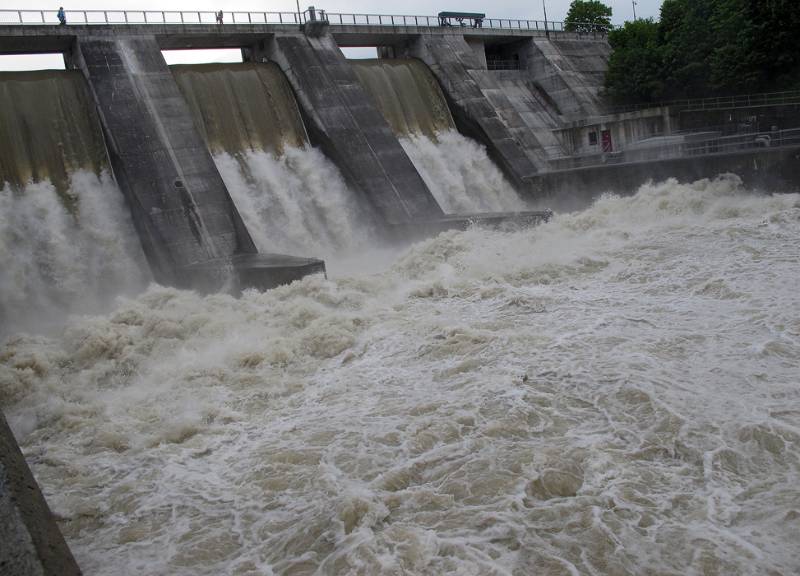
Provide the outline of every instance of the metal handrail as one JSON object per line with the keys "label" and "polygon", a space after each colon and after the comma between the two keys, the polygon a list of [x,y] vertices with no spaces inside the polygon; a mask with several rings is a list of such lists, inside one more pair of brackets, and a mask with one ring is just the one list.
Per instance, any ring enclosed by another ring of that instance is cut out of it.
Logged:
{"label": "metal handrail", "polygon": [[[333,25],[396,26],[441,28],[439,16],[417,15],[366,14],[328,13],[323,10],[309,11],[300,12],[259,12],[223,11],[223,25],[232,24],[296,24],[314,20],[324,20]],[[66,10],[67,24],[216,24],[216,13],[212,11],[141,10]],[[484,18],[480,27],[484,29],[519,30],[548,32],[566,32],[566,23],[557,21]],[[57,11],[52,9],[0,9],[0,25],[34,24],[58,24]],[[591,32],[574,31],[570,33],[578,37],[605,35],[606,29],[598,29]]]}
{"label": "metal handrail", "polygon": [[[65,10],[68,24],[89,25],[109,24],[130,25],[153,24],[216,24],[216,12],[212,11],[143,10]],[[259,12],[223,11],[223,25],[232,24],[299,24],[311,19],[308,12]],[[0,9],[0,25],[28,25],[59,24],[57,10],[15,9]]]}
{"label": "metal handrail", "polygon": [[619,164],[631,162],[651,161],[744,152],[761,149],[771,149],[793,147],[800,147],[800,128],[773,131],[764,131],[738,135],[710,138],[696,141],[669,143],[662,146],[641,149],[629,148],[603,154],[554,158],[550,162],[553,169],[569,169]]}
{"label": "metal handrail", "polygon": [[752,107],[757,106],[800,104],[800,91],[781,91],[783,92],[760,93],[693,99],[676,100],[651,103],[646,103],[613,107],[609,109],[609,113],[617,113],[632,112],[645,109],[660,108],[671,108],[686,111],[702,111]]}

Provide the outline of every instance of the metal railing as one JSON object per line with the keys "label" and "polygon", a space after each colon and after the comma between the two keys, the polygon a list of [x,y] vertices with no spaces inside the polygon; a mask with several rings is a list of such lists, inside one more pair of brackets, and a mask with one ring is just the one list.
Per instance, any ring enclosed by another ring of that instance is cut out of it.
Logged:
{"label": "metal railing", "polygon": [[[257,12],[223,11],[223,24],[298,24],[313,20],[328,21],[331,25],[362,26],[394,26],[442,28],[439,16],[411,15],[364,14],[327,13],[323,10],[299,12]],[[215,11],[139,10],[65,10],[67,24],[217,24]],[[516,30],[548,32],[567,32],[564,22],[537,20],[483,18],[480,29]],[[18,9],[0,9],[0,25],[23,25],[59,24],[56,10]],[[573,31],[569,32],[577,37],[605,37],[606,30],[596,27],[590,32]],[[578,24],[578,30],[587,28]]]}
{"label": "metal railing", "polygon": [[487,70],[520,70],[520,61],[512,59],[487,59]]}
{"label": "metal railing", "polygon": [[[122,24],[216,24],[216,12],[211,11],[135,10],[66,10],[67,24]],[[223,24],[300,24],[309,19],[308,11],[302,13],[290,12],[253,12],[223,11]],[[28,9],[18,10],[0,9],[0,25],[26,25],[59,24],[56,10],[34,10]]]}
{"label": "metal railing", "polygon": [[800,91],[785,91],[781,92],[759,93],[695,99],[687,99],[619,106],[609,108],[609,113],[623,113],[655,108],[671,108],[684,111],[705,111],[780,105],[800,105]]}
{"label": "metal railing", "polygon": [[694,141],[670,143],[649,148],[635,149],[630,148],[603,154],[557,158],[550,161],[551,169],[561,170],[638,162],[666,160],[712,155],[727,154],[792,147],[800,147],[800,128],[776,131],[758,132],[747,134],[712,138]]}

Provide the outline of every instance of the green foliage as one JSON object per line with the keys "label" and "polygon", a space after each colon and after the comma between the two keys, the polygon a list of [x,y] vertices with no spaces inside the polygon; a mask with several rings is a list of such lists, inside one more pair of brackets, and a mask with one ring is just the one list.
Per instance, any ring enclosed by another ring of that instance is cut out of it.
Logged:
{"label": "green foliage", "polygon": [[609,36],[613,50],[606,79],[607,92],[615,100],[621,102],[649,102],[659,100],[800,88],[800,50],[796,47],[800,36],[800,3],[795,0],[663,0],[660,22],[628,22]]}
{"label": "green foliage", "polygon": [[663,67],[661,54],[659,48],[659,25],[650,19],[627,22],[623,27],[612,30],[609,34],[609,41],[613,50],[606,78],[606,89],[613,100],[622,103],[647,102],[661,99],[665,86],[660,76],[660,71]]}
{"label": "green foliage", "polygon": [[572,0],[569,10],[564,22],[566,31],[587,32],[606,30],[611,28],[611,24],[612,8],[604,4],[598,0]]}

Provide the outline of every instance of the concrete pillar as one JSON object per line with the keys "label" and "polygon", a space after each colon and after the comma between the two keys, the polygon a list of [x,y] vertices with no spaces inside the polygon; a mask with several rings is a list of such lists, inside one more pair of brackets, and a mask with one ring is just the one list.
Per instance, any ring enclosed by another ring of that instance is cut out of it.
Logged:
{"label": "concrete pillar", "polygon": [[0,414],[0,573],[4,576],[75,576],[81,573],[27,464],[1,411]]}
{"label": "concrete pillar", "polygon": [[[295,34],[276,34],[264,47],[268,57],[282,68],[294,91],[310,136],[337,165],[351,185],[364,196],[385,223],[396,224],[440,218],[443,213],[385,119],[363,87],[354,71],[329,33],[315,29],[313,35]],[[259,58],[259,50],[257,46],[249,52]]]}
{"label": "concrete pillar", "polygon": [[[135,36],[80,36],[73,52],[75,64],[84,72],[98,108],[115,177],[128,201],[141,242],[156,280],[166,284],[212,290],[232,282],[239,288],[248,287],[253,280],[253,267],[263,273],[256,287],[265,288],[275,285],[269,275],[277,267],[272,263],[254,258],[257,250],[237,211],[162,54],[154,36],[140,34]],[[319,270],[321,262],[301,259],[293,263],[299,278],[307,270]],[[279,267],[290,266],[289,260],[282,259]],[[238,274],[244,268],[248,268],[247,274]]]}

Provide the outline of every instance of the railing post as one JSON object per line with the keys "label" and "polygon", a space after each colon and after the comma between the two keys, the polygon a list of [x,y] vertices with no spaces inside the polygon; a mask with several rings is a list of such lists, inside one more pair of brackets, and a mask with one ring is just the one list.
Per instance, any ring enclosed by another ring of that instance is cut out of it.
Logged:
{"label": "railing post", "polygon": [[43,25],[45,22],[45,20],[44,11],[40,11],[40,15]]}

